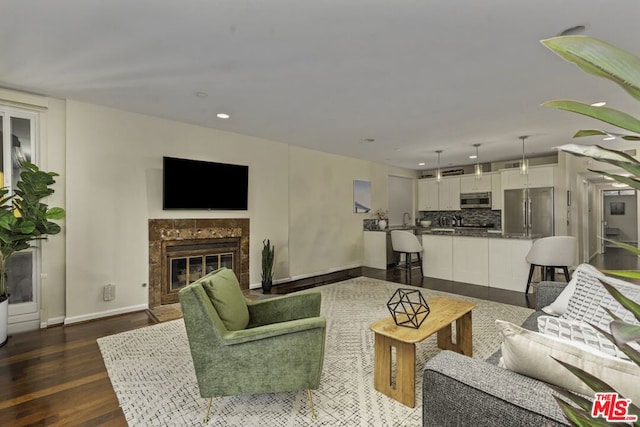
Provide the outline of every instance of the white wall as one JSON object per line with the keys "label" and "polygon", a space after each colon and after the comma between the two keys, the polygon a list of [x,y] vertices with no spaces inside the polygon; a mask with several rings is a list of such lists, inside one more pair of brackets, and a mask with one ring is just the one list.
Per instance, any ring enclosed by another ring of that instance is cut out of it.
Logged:
{"label": "white wall", "polygon": [[[392,168],[380,164],[289,146],[285,144],[73,101],[67,101],[67,121],[66,174],[67,181],[66,322],[71,323],[146,307],[148,291],[142,284],[148,281],[148,249],[147,222],[149,218],[197,217],[201,218],[250,217],[250,283],[260,283],[260,255],[263,239],[269,238],[276,248],[275,282],[362,265],[363,214],[353,214],[353,179],[372,180],[372,200],[374,208],[387,208],[387,177],[389,173],[414,177],[414,171]],[[250,165],[249,208],[248,212],[162,211],[162,155]],[[102,302],[102,287],[113,282],[117,288],[115,301]]]}

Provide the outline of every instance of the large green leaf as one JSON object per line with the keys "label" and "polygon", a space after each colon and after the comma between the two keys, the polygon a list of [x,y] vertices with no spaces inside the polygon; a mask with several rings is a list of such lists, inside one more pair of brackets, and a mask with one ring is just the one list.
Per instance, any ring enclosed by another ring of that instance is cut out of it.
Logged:
{"label": "large green leaf", "polygon": [[640,323],[640,305],[627,297],[621,293],[618,289],[611,285],[601,280],[600,282],[616,301],[620,303],[624,308],[630,311]]}
{"label": "large green leaf", "polygon": [[47,210],[45,215],[46,219],[55,220],[59,220],[64,218],[65,214],[65,210],[62,208],[58,207],[54,207]]}
{"label": "large green leaf", "polygon": [[546,107],[551,107],[584,115],[636,133],[640,133],[640,120],[628,114],[618,110],[606,107],[595,107],[581,102],[570,100],[555,100],[544,102],[542,105]]}
{"label": "large green leaf", "polygon": [[621,175],[602,171],[589,169],[589,171],[609,177],[618,182],[623,183],[637,190],[640,190],[640,180],[635,178]]}
{"label": "large green leaf", "polygon": [[611,136],[623,139],[629,141],[640,141],[640,136],[620,134],[615,132],[591,129],[587,129],[583,130],[580,130],[572,137],[575,138],[593,136]]}
{"label": "large green leaf", "polygon": [[612,243],[614,245],[632,253],[640,256],[640,248],[637,247],[632,245],[617,241],[605,238],[602,238],[602,240]]}
{"label": "large green leaf", "polygon": [[598,39],[587,36],[560,36],[541,41],[542,44],[567,61],[574,63],[587,73],[609,79],[618,84],[636,99],[640,100],[640,58],[615,46]]}
{"label": "large green leaf", "polygon": [[553,396],[559,405],[566,417],[574,427],[608,427],[611,425],[602,420],[597,418],[595,419],[590,416],[590,412],[576,408],[557,397]]}
{"label": "large green leaf", "polygon": [[617,163],[623,163],[640,164],[635,158],[621,151],[609,149],[596,145],[591,146],[574,144],[566,144],[556,147],[557,149],[577,156],[593,158],[593,159],[614,164]]}
{"label": "large green leaf", "polygon": [[640,325],[635,325],[631,324],[621,321],[613,321],[610,325],[611,331],[616,343],[626,343],[634,341],[640,340]]}

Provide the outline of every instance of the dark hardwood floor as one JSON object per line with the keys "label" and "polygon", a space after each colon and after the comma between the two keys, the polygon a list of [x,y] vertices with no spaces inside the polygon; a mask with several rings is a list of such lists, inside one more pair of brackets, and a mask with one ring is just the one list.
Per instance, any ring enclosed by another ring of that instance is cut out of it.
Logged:
{"label": "dark hardwood floor", "polygon": [[[0,426],[42,426],[46,425],[73,426],[127,426],[111,385],[96,342],[96,338],[150,325],[154,323],[145,311],[64,327],[60,326],[11,336],[7,344],[0,349]],[[467,284],[421,277],[419,270],[415,269],[411,274],[411,285],[526,307],[533,303],[533,298],[522,293],[501,290]],[[393,269],[387,271],[365,268],[333,274],[321,279],[307,279],[275,286],[272,291],[274,295],[287,293],[362,275],[379,279],[408,284],[405,272]],[[600,268],[640,268],[639,258],[609,250],[606,255],[593,260],[593,264]]]}

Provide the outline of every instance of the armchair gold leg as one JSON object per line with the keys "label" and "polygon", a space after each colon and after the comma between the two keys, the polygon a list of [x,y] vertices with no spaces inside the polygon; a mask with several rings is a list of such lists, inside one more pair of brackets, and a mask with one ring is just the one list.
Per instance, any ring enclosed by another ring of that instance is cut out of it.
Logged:
{"label": "armchair gold leg", "polygon": [[307,392],[311,410],[312,414],[312,419],[317,419],[317,417],[315,409],[313,402],[312,394],[310,389],[307,389]]}
{"label": "armchair gold leg", "polygon": [[212,400],[213,398],[212,396],[209,400],[208,404],[207,411],[204,421],[204,423],[208,423],[209,419],[210,412],[212,404]]}

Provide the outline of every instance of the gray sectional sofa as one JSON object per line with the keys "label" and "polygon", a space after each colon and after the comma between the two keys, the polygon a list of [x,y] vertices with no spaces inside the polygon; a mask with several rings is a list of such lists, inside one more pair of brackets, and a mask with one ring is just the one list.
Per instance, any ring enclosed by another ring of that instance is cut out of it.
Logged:
{"label": "gray sectional sofa", "polygon": [[[504,369],[497,366],[500,356],[499,351],[485,361],[470,358],[451,351],[442,351],[426,363],[423,379],[423,426],[436,426],[440,427],[453,426],[493,427],[498,426],[560,426],[569,425],[552,395],[551,389],[543,382]],[[537,285],[536,296],[536,311],[524,322],[523,327],[532,330],[537,330],[537,318],[544,313],[539,309],[552,303],[565,287],[567,283],[543,282]]]}

